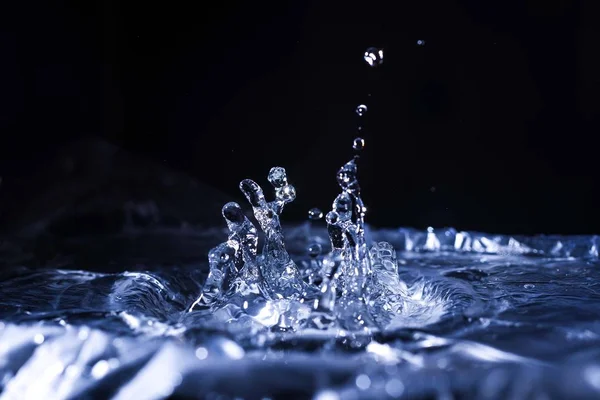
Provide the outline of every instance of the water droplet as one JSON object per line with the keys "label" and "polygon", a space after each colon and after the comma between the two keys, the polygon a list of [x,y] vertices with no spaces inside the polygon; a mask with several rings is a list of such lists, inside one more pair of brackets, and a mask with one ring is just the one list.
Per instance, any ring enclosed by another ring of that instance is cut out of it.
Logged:
{"label": "water droplet", "polygon": [[354,139],[353,145],[353,149],[357,151],[359,151],[363,149],[365,145],[365,142],[363,138],[358,137]]}
{"label": "water droplet", "polygon": [[417,45],[420,46],[424,46],[426,42],[424,41],[426,40],[417,40]]}
{"label": "water droplet", "polygon": [[403,393],[405,389],[404,384],[399,380],[395,378],[391,378],[387,383],[386,382],[385,389],[388,395],[394,398],[396,398],[400,397]]}
{"label": "water droplet", "polygon": [[359,116],[363,116],[367,111],[367,106],[363,104],[361,104],[356,108],[356,112]]}
{"label": "water droplet", "polygon": [[361,390],[367,390],[371,386],[371,382],[370,378],[366,375],[362,374],[358,376],[357,377],[355,381],[357,387]]}
{"label": "water droplet", "polygon": [[222,214],[224,218],[228,221],[238,223],[244,223],[244,215],[240,205],[234,202],[229,202],[223,206],[222,210]]}
{"label": "water droplet", "polygon": [[340,396],[334,391],[332,390],[324,390],[322,391],[317,393],[314,398],[313,400],[340,400]]}
{"label": "water droplet", "polygon": [[36,334],[33,339],[34,343],[38,344],[38,345],[42,344],[45,340],[45,338],[43,334]]}
{"label": "water droplet", "polygon": [[366,206],[362,206],[361,208],[360,206],[360,213],[362,216],[363,217],[365,216],[367,212],[367,208]]}
{"label": "water droplet", "polygon": [[276,188],[280,188],[286,185],[287,183],[287,178],[285,169],[281,167],[272,167],[268,175],[268,179],[271,184]]}
{"label": "water droplet", "polygon": [[110,368],[109,362],[105,360],[100,360],[92,367],[91,371],[91,375],[96,379],[100,379],[105,376],[108,372]]}
{"label": "water droplet", "polygon": [[320,209],[315,207],[315,208],[310,209],[308,213],[308,218],[311,220],[319,220],[323,217],[323,213]]}
{"label": "water droplet", "polygon": [[535,285],[533,284],[525,284],[524,287],[526,289],[531,289],[535,288]]}
{"label": "water droplet", "polygon": [[338,184],[345,190],[353,190],[358,186],[357,175],[357,169],[356,164],[354,160],[352,160],[344,165],[338,172],[337,177]]}
{"label": "water droplet", "polygon": [[208,356],[208,350],[204,347],[198,347],[195,352],[196,357],[201,360],[203,360],[207,358]]}
{"label": "water droplet", "polygon": [[378,49],[374,47],[370,47],[365,51],[364,56],[364,60],[372,67],[376,67],[382,64],[383,62],[384,52],[383,54],[383,49]]}
{"label": "water droplet", "polygon": [[286,203],[288,203],[292,201],[296,198],[296,191],[294,187],[295,186],[285,184],[285,186],[277,188],[276,191],[276,195],[277,199]]}
{"label": "water droplet", "polygon": [[328,224],[336,224],[339,220],[339,214],[335,211],[330,211],[326,216],[326,220]]}
{"label": "water droplet", "polygon": [[308,253],[311,257],[315,257],[319,256],[322,252],[322,248],[321,244],[317,243],[310,243],[307,249]]}

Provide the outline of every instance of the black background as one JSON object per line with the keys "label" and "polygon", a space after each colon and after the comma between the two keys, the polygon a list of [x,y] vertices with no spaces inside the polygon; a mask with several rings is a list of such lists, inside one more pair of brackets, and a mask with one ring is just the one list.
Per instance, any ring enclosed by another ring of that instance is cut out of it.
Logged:
{"label": "black background", "polygon": [[[44,164],[65,141],[95,134],[136,153],[187,173],[223,191],[237,195],[237,183],[248,176],[264,184],[270,166],[284,165],[299,197],[286,211],[284,218],[302,220],[312,205],[327,209],[338,190],[334,172],[351,157],[358,119],[353,109],[360,103],[368,104],[364,135],[367,143],[360,165],[361,183],[369,210],[368,221],[380,226],[448,227],[502,233],[600,233],[598,164],[596,142],[600,117],[597,6],[591,1],[503,1],[459,0],[396,2],[303,0],[291,2],[143,2],[139,1],[5,2],[0,8],[0,176],[4,177],[0,190],[10,190],[10,182],[24,179]],[[381,68],[369,68],[361,56],[368,46],[384,47],[385,61]],[[416,40],[426,40],[425,46],[417,46]]]}

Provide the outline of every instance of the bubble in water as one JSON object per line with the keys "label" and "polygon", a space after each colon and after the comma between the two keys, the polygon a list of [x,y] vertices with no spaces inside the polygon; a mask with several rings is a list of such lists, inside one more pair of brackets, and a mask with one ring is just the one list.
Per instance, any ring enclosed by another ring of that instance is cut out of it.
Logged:
{"label": "bubble in water", "polygon": [[425,44],[425,40],[417,40],[417,45],[420,46],[424,46]]}
{"label": "bubble in water", "polygon": [[359,151],[363,149],[365,145],[365,142],[363,138],[358,137],[354,139],[353,145],[353,149]]}
{"label": "bubble in water", "polygon": [[268,179],[271,184],[276,188],[280,188],[286,185],[287,183],[287,178],[285,169],[281,167],[272,167],[268,175]]}
{"label": "bubble in water", "polygon": [[315,207],[315,208],[310,209],[308,213],[308,218],[311,220],[319,220],[323,217],[323,213],[320,209]]}
{"label": "bubble in water", "polygon": [[363,104],[361,104],[356,108],[356,112],[359,116],[363,116],[367,111],[367,106]]}
{"label": "bubble in water", "polygon": [[364,56],[364,60],[372,67],[376,67],[382,64],[383,62],[384,52],[383,54],[383,49],[378,49],[374,47],[370,47],[365,51]]}
{"label": "bubble in water", "polygon": [[321,244],[317,243],[311,243],[307,248],[308,253],[311,257],[315,257],[319,256],[322,252],[322,248]]}
{"label": "bubble in water", "polygon": [[533,284],[525,284],[524,287],[526,289],[531,289],[535,288],[535,285]]}

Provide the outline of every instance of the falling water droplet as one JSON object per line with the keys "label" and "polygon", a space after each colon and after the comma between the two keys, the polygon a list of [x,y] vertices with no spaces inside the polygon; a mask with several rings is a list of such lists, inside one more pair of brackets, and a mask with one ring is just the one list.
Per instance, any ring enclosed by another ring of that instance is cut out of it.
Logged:
{"label": "falling water droplet", "polygon": [[426,40],[417,40],[417,45],[420,46],[424,46],[426,42],[424,41]]}
{"label": "falling water droplet", "polygon": [[322,252],[322,248],[321,244],[317,243],[312,243],[308,245],[307,250],[308,254],[312,257],[316,257],[320,255]]}
{"label": "falling water droplet", "polygon": [[363,104],[361,104],[356,108],[356,112],[359,116],[363,116],[367,111],[367,106]]}
{"label": "falling water droplet", "polygon": [[285,169],[281,167],[272,167],[268,175],[268,179],[271,184],[276,188],[280,188],[286,185],[287,183],[287,178]]}
{"label": "falling water droplet", "polygon": [[383,62],[384,52],[383,54],[383,49],[378,49],[374,47],[370,47],[365,51],[364,56],[364,60],[372,67],[376,67],[382,64]]}
{"label": "falling water droplet", "polygon": [[365,142],[363,138],[358,137],[354,139],[353,145],[353,149],[357,151],[359,151],[363,149],[365,145]]}
{"label": "falling water droplet", "polygon": [[311,220],[319,220],[323,217],[323,213],[320,209],[315,207],[315,208],[310,209],[308,213],[308,218]]}

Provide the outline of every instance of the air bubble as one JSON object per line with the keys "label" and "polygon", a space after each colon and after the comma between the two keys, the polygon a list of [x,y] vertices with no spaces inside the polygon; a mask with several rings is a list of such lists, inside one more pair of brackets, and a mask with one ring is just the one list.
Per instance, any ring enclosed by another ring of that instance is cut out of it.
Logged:
{"label": "air bubble", "polygon": [[369,377],[365,374],[361,374],[356,378],[355,382],[357,387],[361,390],[365,390],[369,389],[371,385],[371,381]]}
{"label": "air bubble", "polygon": [[417,40],[417,45],[420,46],[424,46],[426,42],[424,41],[426,40]]}

